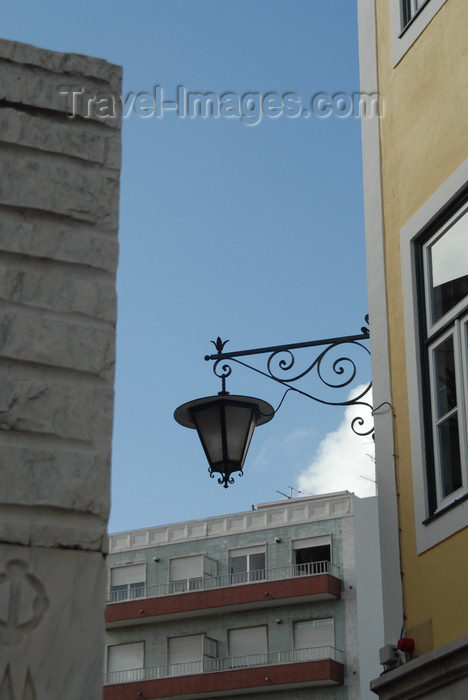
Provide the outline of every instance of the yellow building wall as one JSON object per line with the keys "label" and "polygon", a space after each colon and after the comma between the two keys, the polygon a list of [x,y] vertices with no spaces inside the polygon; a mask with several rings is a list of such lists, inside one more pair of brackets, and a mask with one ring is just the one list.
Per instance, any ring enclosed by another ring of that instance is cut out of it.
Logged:
{"label": "yellow building wall", "polygon": [[400,228],[468,156],[468,0],[448,0],[394,69],[392,62],[389,0],[376,0],[379,93],[383,98],[383,116],[380,121],[382,187],[393,404],[395,417],[395,446],[401,539],[404,603],[408,636],[414,636],[418,655],[468,633],[468,606],[466,602],[468,587],[468,527],[425,553],[417,556],[414,520],[414,509],[406,376],[405,343],[400,261]]}

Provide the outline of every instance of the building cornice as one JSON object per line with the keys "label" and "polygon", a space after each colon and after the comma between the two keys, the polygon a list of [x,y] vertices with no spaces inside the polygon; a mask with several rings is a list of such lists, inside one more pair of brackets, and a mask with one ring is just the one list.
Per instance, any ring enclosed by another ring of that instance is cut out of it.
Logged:
{"label": "building cornice", "polygon": [[[468,634],[458,639],[423,655],[381,676],[371,683],[371,690],[384,700],[410,700],[410,698],[427,697],[426,692],[430,691],[430,696],[437,697],[432,693],[436,690],[443,688],[444,697],[462,697],[456,694],[452,695],[450,691],[456,688],[458,681],[466,680],[468,673]],[[463,693],[466,689],[465,684]]]}
{"label": "building cornice", "polygon": [[354,495],[345,491],[339,493],[307,498],[293,499],[283,502],[260,504],[256,510],[208,518],[117,533],[109,535],[109,553],[147,548],[188,541],[256,531],[309,522],[347,517],[353,515],[353,503]]}

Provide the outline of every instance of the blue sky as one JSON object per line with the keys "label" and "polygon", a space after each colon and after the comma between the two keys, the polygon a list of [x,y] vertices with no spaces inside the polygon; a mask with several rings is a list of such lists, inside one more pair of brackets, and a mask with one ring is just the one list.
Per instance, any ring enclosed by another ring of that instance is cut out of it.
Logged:
{"label": "blue sky", "polygon": [[[134,111],[124,120],[120,222],[119,307],[110,531],[118,531],[250,509],[251,504],[274,500],[298,485],[313,492],[346,488],[368,494],[372,469],[369,443],[353,436],[353,448],[337,439],[345,410],[323,406],[290,394],[276,418],[255,433],[243,476],[227,490],[208,477],[206,460],[194,432],[183,428],[173,421],[173,409],[187,400],[216,393],[221,387],[203,357],[213,349],[209,341],[220,335],[234,350],[359,332],[367,308],[361,160],[360,121],[356,116],[322,118],[311,112],[310,100],[315,95],[359,92],[356,6],[347,0],[143,0],[136,2],[3,0],[1,36],[53,50],[89,54],[124,66],[123,94],[149,92],[160,86],[167,101],[175,99],[178,85],[190,92],[297,95],[310,116],[264,116],[255,126],[237,118],[183,118],[168,110],[162,117],[140,118]],[[276,407],[282,396],[281,387],[250,372],[234,369],[227,389],[263,398]],[[362,462],[351,470],[347,461],[350,449],[362,452]],[[329,434],[335,452],[324,451],[323,442]],[[334,477],[328,480],[324,453]]]}

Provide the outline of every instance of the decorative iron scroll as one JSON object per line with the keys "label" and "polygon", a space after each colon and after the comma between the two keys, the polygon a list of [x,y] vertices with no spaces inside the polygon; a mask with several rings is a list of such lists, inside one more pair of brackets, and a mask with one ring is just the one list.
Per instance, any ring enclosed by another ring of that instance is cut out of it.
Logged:
{"label": "decorative iron scroll", "polygon": [[[370,357],[370,349],[363,343],[369,340],[369,327],[361,327],[361,334],[239,351],[223,352],[225,346],[228,341],[223,341],[218,337],[216,341],[212,341],[218,353],[205,356],[205,360],[214,362],[213,371],[222,380],[224,392],[226,379],[233,372],[230,363],[234,362],[273,380],[287,388],[322,404],[338,406],[358,406],[371,415],[367,420],[360,416],[353,417],[350,428],[359,436],[374,436],[373,420],[370,428],[366,427],[371,419],[373,411],[372,405],[365,399],[372,386],[372,381],[364,381],[364,388],[360,390],[356,396],[349,398],[349,391],[357,381],[358,373],[358,364],[352,353],[363,352]],[[311,373],[320,387],[336,390],[348,389],[348,397],[344,400],[334,400],[293,385]],[[301,369],[297,371],[298,360],[297,351],[306,348],[317,348],[319,353],[308,359]],[[268,355],[264,371],[238,358],[248,357],[255,355]],[[347,353],[341,351],[348,345]],[[367,315],[364,320],[369,323]]]}

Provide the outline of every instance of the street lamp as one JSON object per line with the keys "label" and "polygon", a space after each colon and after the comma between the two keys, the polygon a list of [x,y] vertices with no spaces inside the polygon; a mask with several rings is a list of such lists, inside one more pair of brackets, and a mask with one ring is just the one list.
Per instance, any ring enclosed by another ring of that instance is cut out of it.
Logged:
{"label": "street lamp", "polygon": [[[231,475],[237,471],[243,476],[243,466],[255,427],[270,421],[283,402],[285,395],[292,390],[322,404],[342,406],[361,406],[372,413],[372,406],[364,398],[371,388],[370,381],[354,397],[336,401],[323,398],[292,385],[314,371],[319,382],[330,389],[343,389],[351,386],[357,377],[357,363],[352,357],[334,353],[336,349],[346,345],[363,350],[370,356],[369,348],[362,343],[369,340],[369,328],[362,327],[361,334],[232,352],[223,352],[226,342],[218,338],[213,343],[218,353],[205,356],[205,360],[214,362],[213,371],[222,381],[222,389],[217,396],[211,396],[191,401],[180,406],[174,413],[175,420],[183,426],[196,429],[208,460],[210,477],[219,472],[218,482],[226,488],[235,481]],[[230,376],[232,370],[229,361],[248,368],[286,387],[286,391],[276,411],[268,402],[251,397],[230,395],[226,390],[226,378]],[[307,366],[294,375],[289,374],[285,380],[284,373],[291,372],[296,362],[295,351],[306,348],[320,348],[319,353],[309,360]],[[364,419],[359,416],[352,419],[351,428],[358,435],[373,435],[373,426],[366,428]],[[242,358],[255,355],[268,355],[265,371],[246,363]],[[324,377],[327,368],[331,376]]]}
{"label": "street lamp", "polygon": [[244,463],[255,427],[271,420],[274,415],[274,408],[265,401],[246,396],[232,396],[227,392],[220,392],[218,395],[194,400],[179,407],[174,414],[175,420],[183,426],[196,429],[208,460],[210,477],[219,472],[218,482],[226,488],[235,481],[231,474],[238,470],[242,476]]}

